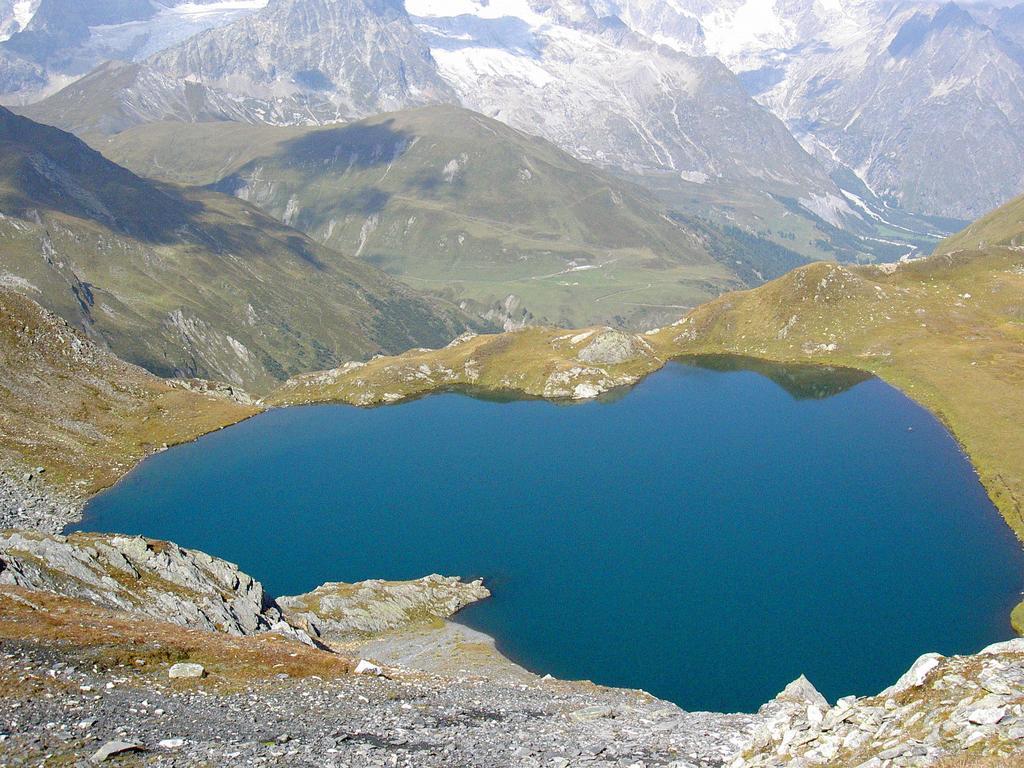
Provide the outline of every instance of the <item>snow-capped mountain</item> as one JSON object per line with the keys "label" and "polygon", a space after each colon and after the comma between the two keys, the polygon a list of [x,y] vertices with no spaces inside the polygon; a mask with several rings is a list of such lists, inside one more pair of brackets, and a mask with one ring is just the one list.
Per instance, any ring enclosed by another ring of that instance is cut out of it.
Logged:
{"label": "snow-capped mountain", "polygon": [[998,9],[990,6],[861,0],[613,0],[607,0],[607,12],[616,14],[628,26],[681,52],[712,54],[728,64],[760,102],[785,121],[803,145],[825,164],[850,168],[876,195],[912,211],[971,219],[1024,190],[1024,7]]}
{"label": "snow-capped mountain", "polygon": [[[279,124],[332,122],[430,103],[458,103],[550,140],[584,160],[640,173],[656,171],[697,183],[720,178],[800,198],[838,224],[843,215],[856,216],[825,171],[797,143],[782,122],[756,103],[729,69],[713,57],[695,57],[662,45],[607,15],[588,0],[346,0],[272,0],[264,9],[197,35],[150,57],[141,67],[99,70],[31,113],[40,120],[75,113],[75,120],[61,119],[61,126],[82,132],[118,130],[129,124],[162,119],[196,120],[196,103],[207,119],[226,117]],[[99,115],[93,103],[107,104]]]}
{"label": "snow-capped mountain", "polygon": [[816,145],[855,171],[877,193],[911,210],[971,219],[1019,194],[1024,187],[1024,51],[991,28],[977,22],[968,11],[951,4],[938,8],[905,8],[888,16],[880,34],[836,56],[813,55],[792,64],[784,81],[764,95],[764,102],[773,107],[810,146]]}
{"label": "snow-capped mountain", "polygon": [[628,27],[593,3],[562,0],[528,3],[523,0],[406,0],[406,8],[427,40],[442,77],[455,89],[464,105],[526,131],[544,136],[583,159],[637,171],[652,169],[669,170],[697,183],[711,178],[753,178],[764,184],[787,184],[824,193],[834,188],[829,179],[795,142],[782,124],[752,101],[732,72],[714,58],[693,56],[665,47]]}
{"label": "snow-capped mountain", "polygon": [[222,26],[265,7],[269,0],[0,0],[0,94],[7,94],[7,100],[29,100],[48,90],[55,90],[108,59],[136,60],[181,42],[209,28]]}
{"label": "snow-capped mountain", "polygon": [[39,6],[40,0],[0,0],[0,41],[9,39],[14,34],[25,29],[28,25]]}
{"label": "snow-capped mountain", "polygon": [[[328,122],[429,103],[456,102],[553,141],[583,159],[640,173],[655,171],[698,183],[719,178],[783,192],[837,227],[860,215],[860,198],[880,199],[918,213],[970,218],[1024,188],[1024,7],[942,6],[919,0],[200,0],[0,0],[0,29],[12,37],[0,45],[0,91],[36,91],[111,57],[146,63],[131,70],[105,70],[77,88],[78,99],[121,94],[111,125],[158,119],[240,119],[276,123]],[[852,194],[841,194],[829,173]]]}

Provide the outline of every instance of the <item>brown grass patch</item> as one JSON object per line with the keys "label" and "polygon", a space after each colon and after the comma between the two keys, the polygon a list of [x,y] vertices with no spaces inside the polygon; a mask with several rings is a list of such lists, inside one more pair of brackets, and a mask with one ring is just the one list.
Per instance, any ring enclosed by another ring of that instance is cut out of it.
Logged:
{"label": "brown grass patch", "polygon": [[[327,679],[349,675],[353,665],[349,659],[307,646],[275,634],[240,637],[191,629],[107,609],[86,601],[12,587],[2,587],[0,591],[0,640],[29,642],[54,649],[101,669],[127,669],[137,676],[157,676],[166,681],[167,667],[179,661],[193,661],[205,666],[209,676],[201,681],[176,681],[174,685],[184,687],[192,685],[225,690],[284,674],[292,678],[315,676]],[[5,692],[11,696],[16,690],[7,685]]]}

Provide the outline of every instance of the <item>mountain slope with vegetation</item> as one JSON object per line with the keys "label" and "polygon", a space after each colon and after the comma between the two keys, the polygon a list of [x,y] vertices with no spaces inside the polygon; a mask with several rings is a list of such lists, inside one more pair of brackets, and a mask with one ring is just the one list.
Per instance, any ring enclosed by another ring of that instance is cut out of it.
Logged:
{"label": "mountain slope with vegetation", "polygon": [[669,217],[664,206],[646,191],[581,162],[543,140],[459,107],[437,106],[397,112],[334,128],[281,128],[220,122],[186,125],[166,123],[143,125],[93,143],[107,156],[141,174],[182,183],[207,184],[239,196],[330,247],[352,253],[409,283],[511,326],[528,320],[572,327],[597,322],[646,328],[670,321],[683,310],[728,289],[754,284],[803,262],[800,255],[766,242],[771,254],[748,257],[749,248],[733,234],[695,218]]}
{"label": "mountain slope with vegetation", "polygon": [[186,441],[254,414],[258,408],[232,399],[230,389],[211,387],[199,382],[167,382],[114,356],[23,295],[0,287],[0,468],[4,475],[26,479],[37,491],[55,489],[72,500],[81,500],[116,481],[144,456],[165,445]]}
{"label": "mountain slope with vegetation", "polygon": [[998,248],[1019,249],[1024,246],[1024,195],[1013,199],[974,222],[960,232],[946,239],[938,245],[937,251],[943,253],[952,253],[959,250],[980,250]]}
{"label": "mountain slope with vegetation", "polygon": [[396,352],[418,345],[443,343],[466,328],[466,318],[457,308],[422,296],[366,264],[323,247],[231,196],[152,183],[116,166],[72,136],[0,110],[0,240],[0,282],[25,292],[126,359],[159,374],[216,378],[257,390],[270,388],[290,375],[385,351]]}

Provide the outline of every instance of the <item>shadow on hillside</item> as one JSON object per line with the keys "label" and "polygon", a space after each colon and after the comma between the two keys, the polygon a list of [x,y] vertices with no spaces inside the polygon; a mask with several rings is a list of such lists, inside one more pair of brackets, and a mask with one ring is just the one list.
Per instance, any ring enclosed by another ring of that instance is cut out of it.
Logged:
{"label": "shadow on hillside", "polygon": [[393,127],[394,119],[388,119],[376,124],[355,124],[316,130],[282,143],[276,148],[272,157],[254,159],[231,177],[227,177],[217,185],[236,177],[245,177],[271,161],[277,167],[320,169],[328,167],[341,172],[386,166],[401,157],[411,146],[415,138],[414,134]]}
{"label": "shadow on hillside", "polygon": [[28,218],[40,210],[56,212],[77,218],[96,221],[118,232],[145,242],[160,244],[180,241],[183,230],[198,227],[205,208],[201,202],[187,197],[177,188],[145,179],[111,162],[69,133],[29,120],[0,107],[0,185],[5,189],[1,199],[6,213]]}
{"label": "shadow on hillside", "polygon": [[[383,169],[402,157],[414,142],[415,136],[410,132],[393,128],[392,118],[379,123],[370,125],[359,124],[316,130],[281,144],[270,157],[257,158],[210,187],[216,191],[236,196],[245,190],[256,193],[262,192],[261,185],[271,183],[263,178],[268,165],[277,171],[283,169],[304,170],[316,175],[327,174],[342,176],[353,171],[361,171],[379,167]],[[391,194],[375,186],[364,186],[345,196],[331,201],[331,210],[362,215],[370,215],[382,211],[390,200]]]}
{"label": "shadow on hillside", "polygon": [[330,207],[331,211],[343,214],[355,214],[363,216],[369,216],[383,211],[391,198],[391,194],[375,187],[361,188],[332,201]]}

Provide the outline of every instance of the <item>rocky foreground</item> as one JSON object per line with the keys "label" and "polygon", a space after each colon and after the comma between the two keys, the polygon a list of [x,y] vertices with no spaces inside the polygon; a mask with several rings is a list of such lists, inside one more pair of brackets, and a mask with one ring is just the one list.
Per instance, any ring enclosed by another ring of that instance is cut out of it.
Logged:
{"label": "rocky foreground", "polygon": [[486,638],[446,621],[455,611],[490,594],[482,584],[433,575],[413,582],[329,583],[305,595],[275,599],[233,564],[170,544],[136,537],[81,534],[64,537],[21,531],[0,532],[0,765],[119,763],[162,765],[496,766],[650,766],[751,768],[823,765],[871,768],[941,765],[1015,765],[1024,757],[1024,639],[1002,643],[969,657],[924,656],[893,686],[877,696],[828,702],[802,677],[754,714],[689,713],[647,694],[534,676],[500,657]]}

